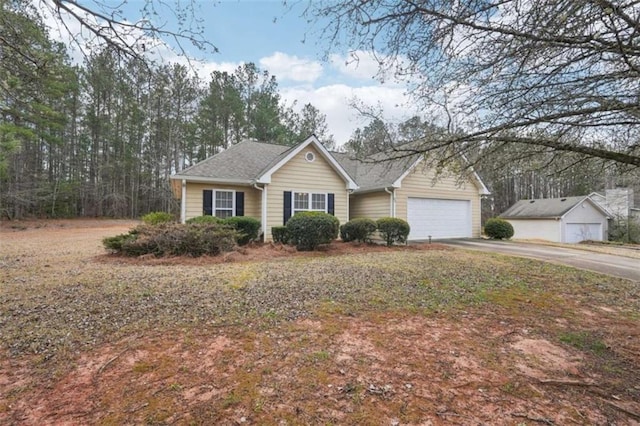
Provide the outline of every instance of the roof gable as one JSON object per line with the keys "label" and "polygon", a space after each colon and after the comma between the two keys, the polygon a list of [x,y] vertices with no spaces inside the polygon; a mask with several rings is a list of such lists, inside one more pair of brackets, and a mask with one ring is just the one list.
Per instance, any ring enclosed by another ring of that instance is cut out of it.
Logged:
{"label": "roof gable", "polygon": [[258,183],[263,183],[267,184],[271,182],[272,175],[303,150],[312,144],[333,169],[346,183],[348,189],[354,190],[358,188],[358,185],[355,181],[340,163],[336,159],[319,141],[314,134],[301,143],[295,146],[288,151],[284,153],[278,158],[274,159],[260,174],[257,180]]}
{"label": "roof gable", "polygon": [[560,219],[583,202],[588,202],[598,210],[605,216],[609,217],[608,212],[601,207],[598,203],[593,201],[589,196],[578,196],[572,197],[545,199],[521,200],[517,202],[499,216],[502,218],[509,219]]}
{"label": "roof gable", "polygon": [[[424,160],[424,156],[419,153],[413,153],[409,155],[405,155],[400,152],[393,151],[374,154],[363,159],[356,159],[345,153],[334,153],[336,158],[354,178],[360,187],[356,192],[364,192],[380,190],[387,188],[397,188],[401,187],[402,181]],[[471,168],[470,179],[474,185],[478,188],[479,194],[484,195],[491,194],[475,171]]]}
{"label": "roof gable", "polygon": [[249,185],[255,183],[270,183],[272,175],[300,152],[310,145],[314,146],[319,154],[327,161],[332,168],[346,183],[348,189],[355,190],[358,186],[352,177],[323,145],[313,135],[304,141],[292,147],[288,146],[264,143],[249,140],[245,140],[190,167],[172,176],[171,179],[177,180],[184,179],[192,181],[242,184]]}

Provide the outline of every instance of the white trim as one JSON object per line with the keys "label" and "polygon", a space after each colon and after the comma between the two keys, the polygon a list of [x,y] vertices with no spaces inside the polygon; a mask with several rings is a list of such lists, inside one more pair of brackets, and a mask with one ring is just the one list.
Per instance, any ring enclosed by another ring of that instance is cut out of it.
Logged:
{"label": "white trim", "polygon": [[[232,215],[230,217],[236,216],[236,190],[221,188],[209,188],[204,190],[212,190],[212,216],[216,217],[216,210],[221,210],[228,211],[228,208],[224,208],[216,209],[216,192],[232,192],[232,206],[231,211]],[[203,213],[205,206],[203,204]]]}
{"label": "white trim", "polygon": [[[298,212],[309,211],[321,211],[328,214],[328,196],[329,192],[316,192],[305,190],[291,190],[291,216],[295,215],[296,211]],[[309,194],[308,207],[310,208],[301,210],[295,208],[295,195],[296,193],[300,194],[304,193]],[[313,204],[313,195],[324,195],[325,203],[324,210],[314,209],[311,208]]]}
{"label": "white trim", "polygon": [[[421,156],[409,167],[405,171],[397,180],[392,183],[392,187],[395,188],[400,188],[402,180],[410,174],[415,168],[419,163],[423,161],[423,157]],[[386,192],[386,188],[384,188],[385,190]]]}
{"label": "white trim", "polygon": [[396,197],[395,188],[391,187],[393,188],[390,191],[388,188],[384,188],[384,191],[390,194],[390,217],[395,218],[396,216]]}
{"label": "white trim", "polygon": [[245,180],[239,179],[227,179],[211,178],[200,176],[172,175],[170,179],[180,180],[184,180],[191,183],[205,183],[207,184],[214,183],[232,185],[247,186],[251,186],[253,182]]}
{"label": "white trim", "polygon": [[186,187],[186,180],[182,178],[181,183],[181,200],[180,217],[180,221],[182,224],[186,223],[186,198],[187,194]]}
{"label": "white trim", "polygon": [[580,205],[587,201],[596,209],[600,211],[607,218],[605,219],[610,219],[611,217],[609,212],[605,209],[598,203],[590,198],[590,196],[585,196],[582,200],[577,203],[569,210],[562,215],[562,219],[566,216]]}
{"label": "white trim", "polygon": [[[397,180],[392,183],[393,188],[400,188],[402,180],[407,177],[424,158],[425,157],[420,156]],[[482,180],[474,169],[470,167],[472,177],[476,180],[476,187],[479,186],[478,191],[479,195],[490,195],[490,192]],[[466,156],[462,158],[466,161]]]}
{"label": "white trim", "polygon": [[343,178],[347,185],[347,189],[356,189],[359,187],[356,183],[325,147],[320,143],[315,135],[312,135],[294,148],[283,158],[279,162],[259,176],[256,182],[266,184],[272,183],[271,182],[272,175],[303,150],[310,145],[313,144],[315,147],[336,172]]}

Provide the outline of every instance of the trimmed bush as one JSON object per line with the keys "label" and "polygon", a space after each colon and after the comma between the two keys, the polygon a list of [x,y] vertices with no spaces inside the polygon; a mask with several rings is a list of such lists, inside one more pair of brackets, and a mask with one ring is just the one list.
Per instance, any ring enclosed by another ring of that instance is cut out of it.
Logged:
{"label": "trimmed bush", "polygon": [[205,216],[199,216],[191,218],[186,221],[187,224],[220,224],[224,222],[224,219],[219,218],[215,216],[207,215]]}
{"label": "trimmed bush", "polygon": [[125,234],[114,237],[104,239],[103,243],[107,249],[128,256],[139,256],[149,254],[157,256],[191,256],[196,257],[204,255],[217,255],[223,252],[230,251],[235,247],[239,232],[227,225],[215,224],[190,224],[186,225],[166,223],[153,226],[142,225]]}
{"label": "trimmed bush", "polygon": [[372,234],[376,231],[377,227],[376,223],[372,219],[364,218],[356,218],[347,222],[340,227],[340,237],[345,242],[355,241],[364,242],[370,242]]}
{"label": "trimmed bush", "polygon": [[376,222],[378,230],[380,234],[386,243],[387,246],[391,246],[395,243],[406,243],[410,230],[410,226],[406,221],[397,218],[385,217],[386,218],[381,218]]}
{"label": "trimmed bush", "polygon": [[274,242],[277,243],[284,244],[288,244],[289,240],[289,238],[288,231],[286,226],[278,226],[276,227],[272,227],[272,237]]}
{"label": "trimmed bush", "polygon": [[295,245],[298,250],[306,251],[315,249],[321,244],[327,244],[337,238],[339,230],[339,221],[335,216],[322,212],[302,212],[296,214],[288,220],[286,227],[289,238],[289,243]]}
{"label": "trimmed bush", "polygon": [[254,241],[258,239],[261,224],[259,220],[251,217],[241,216],[236,216],[234,217],[230,217],[224,220],[223,223],[228,224],[239,232],[239,235],[237,243],[240,245],[245,245],[252,241]]}
{"label": "trimmed bush", "polygon": [[165,212],[151,212],[141,217],[141,219],[145,224],[150,225],[157,225],[163,223],[168,223],[176,221],[172,214]]}
{"label": "trimmed bush", "polygon": [[487,220],[484,228],[485,234],[489,237],[493,239],[510,239],[514,234],[514,230],[511,224],[507,221],[503,219],[499,218],[492,218]]}

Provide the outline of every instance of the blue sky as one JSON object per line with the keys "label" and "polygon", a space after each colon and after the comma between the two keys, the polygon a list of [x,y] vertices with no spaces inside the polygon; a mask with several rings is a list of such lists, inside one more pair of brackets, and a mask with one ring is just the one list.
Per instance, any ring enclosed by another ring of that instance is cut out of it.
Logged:
{"label": "blue sky", "polygon": [[[377,64],[366,52],[351,52],[347,45],[336,51],[324,41],[318,38],[323,22],[308,23],[306,18],[300,16],[307,0],[287,2],[294,5],[285,8],[281,0],[223,0],[218,2],[211,0],[196,0],[196,8],[203,22],[205,38],[220,50],[216,54],[193,53],[205,61],[199,66],[199,75],[206,78],[213,70],[232,71],[244,62],[255,62],[262,70],[267,70],[277,78],[283,103],[291,106],[296,99],[299,107],[310,102],[326,115],[329,129],[339,145],[347,141],[353,130],[366,124],[349,106],[350,100],[355,99],[372,106],[380,105],[388,119],[397,121],[416,113],[411,108],[402,85],[389,80],[383,85],[375,79]],[[124,18],[132,22],[141,19],[140,9],[145,3],[141,0],[129,0],[122,8]],[[166,10],[159,9],[158,24],[166,22],[169,27],[175,27],[175,18]],[[169,54],[162,55],[164,61],[184,62],[184,58]],[[120,5],[122,1],[100,0],[107,5]],[[349,59],[355,54],[360,59],[357,64]],[[99,0],[85,0],[86,4],[94,4]],[[173,4],[173,0],[167,0],[167,4]]]}

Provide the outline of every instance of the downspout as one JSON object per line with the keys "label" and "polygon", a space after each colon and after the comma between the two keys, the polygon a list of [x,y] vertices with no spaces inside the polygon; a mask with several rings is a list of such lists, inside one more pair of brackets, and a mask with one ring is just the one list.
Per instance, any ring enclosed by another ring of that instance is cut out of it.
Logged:
{"label": "downspout", "polygon": [[261,223],[263,234],[263,242],[266,242],[267,235],[266,231],[267,217],[267,189],[265,183],[263,187],[259,187],[257,183],[253,183],[253,187],[261,192]]}
{"label": "downspout", "polygon": [[390,193],[390,216],[394,218],[396,217],[396,197],[395,190],[392,186],[390,191],[389,189],[385,187],[384,189],[389,195]]}
{"label": "downspout", "polygon": [[186,180],[182,178],[181,183],[181,206],[180,217],[180,221],[182,224],[186,223]]}

